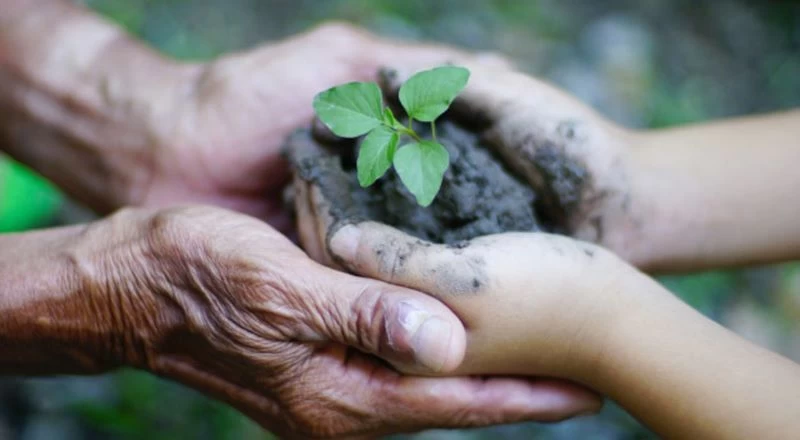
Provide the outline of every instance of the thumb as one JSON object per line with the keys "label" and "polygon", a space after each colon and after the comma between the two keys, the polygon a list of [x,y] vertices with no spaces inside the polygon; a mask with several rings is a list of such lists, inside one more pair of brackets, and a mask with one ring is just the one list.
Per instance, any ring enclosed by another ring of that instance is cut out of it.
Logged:
{"label": "thumb", "polygon": [[316,296],[314,325],[320,335],[328,339],[380,357],[389,362],[402,371],[423,374],[447,373],[456,369],[464,358],[466,343],[466,332],[459,318],[446,306],[431,296],[409,289],[369,279],[357,277],[323,267],[328,274],[320,295]]}
{"label": "thumb", "polygon": [[[336,261],[357,274],[413,289],[423,290],[434,297],[441,298],[449,304],[458,306],[467,295],[479,292],[488,280],[485,268],[486,262],[482,259],[475,259],[470,250],[486,240],[472,240],[461,246],[449,246],[425,242],[402,231],[381,223],[368,221],[355,224],[348,224],[335,231],[329,240],[329,248]],[[470,318],[466,315],[461,314],[461,319]],[[455,311],[462,312],[459,307],[455,307]]]}

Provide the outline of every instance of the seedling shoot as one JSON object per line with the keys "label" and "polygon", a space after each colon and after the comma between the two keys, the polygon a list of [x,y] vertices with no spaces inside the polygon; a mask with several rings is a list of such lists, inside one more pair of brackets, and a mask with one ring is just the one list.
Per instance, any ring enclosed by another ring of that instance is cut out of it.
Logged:
{"label": "seedling shoot", "polygon": [[[393,166],[405,186],[414,196],[420,206],[429,206],[439,191],[444,174],[449,165],[449,155],[445,147],[437,142],[435,120],[444,113],[467,84],[470,72],[462,67],[446,66],[420,72],[407,80],[399,89],[399,100],[408,117],[407,125],[401,124],[389,108],[384,105],[380,88],[374,82],[353,82],[334,87],[319,94],[314,98],[313,107],[320,120],[336,135],[347,139],[367,135],[362,142],[357,161],[357,175],[361,187],[368,187],[378,180]],[[431,139],[423,139],[413,128],[414,121],[431,124]]]}

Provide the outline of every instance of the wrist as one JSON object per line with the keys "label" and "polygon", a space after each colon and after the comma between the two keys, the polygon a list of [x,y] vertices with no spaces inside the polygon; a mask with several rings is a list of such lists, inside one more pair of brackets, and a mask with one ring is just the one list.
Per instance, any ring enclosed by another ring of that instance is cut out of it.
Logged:
{"label": "wrist", "polygon": [[624,169],[624,189],[620,193],[619,200],[606,205],[604,217],[609,220],[604,223],[607,227],[601,244],[610,249],[628,263],[644,271],[658,271],[666,269],[663,264],[672,242],[680,240],[680,234],[676,234],[677,229],[686,222],[686,213],[680,209],[680,200],[685,194],[669,163],[669,158],[663,157],[664,149],[656,149],[650,148],[652,134],[648,131],[620,130],[617,136],[624,152],[621,162]]}
{"label": "wrist", "polygon": [[3,246],[0,255],[0,277],[3,287],[0,291],[0,309],[3,319],[0,323],[0,372],[7,374],[85,374],[102,372],[117,366],[121,363],[110,346],[122,339],[110,319],[101,317],[113,311],[111,297],[107,291],[91,287],[85,280],[85,273],[99,273],[103,270],[92,265],[77,251],[81,246],[83,228],[77,226],[29,233],[11,235],[0,238]]}
{"label": "wrist", "polygon": [[165,270],[181,266],[182,261],[176,261],[176,251],[164,252],[164,246],[155,237],[163,219],[158,212],[142,209],[124,209],[87,227],[68,253],[75,278],[81,287],[84,297],[95,301],[98,312],[93,319],[103,327],[103,333],[98,343],[98,352],[115,365],[148,369],[166,340],[183,326],[184,315],[179,308],[183,301],[180,277]]}
{"label": "wrist", "polygon": [[[593,262],[577,279],[577,283],[565,290],[583,293],[577,297],[581,299],[573,303],[569,308],[574,319],[564,331],[573,335],[568,353],[575,359],[567,359],[560,368],[566,368],[569,379],[592,386],[597,386],[596,379],[598,372],[606,368],[610,358],[615,356],[614,351],[623,344],[619,342],[620,337],[628,335],[618,329],[626,323],[650,312],[662,300],[661,295],[665,293],[651,287],[648,283],[656,284],[648,277],[615,255],[599,248],[594,251]],[[643,292],[643,285],[647,285],[648,292]]]}
{"label": "wrist", "polygon": [[666,346],[680,346],[674,340],[677,334],[676,328],[693,326],[699,315],[651,278],[639,272],[635,272],[623,279],[614,288],[619,293],[613,305],[614,311],[606,324],[602,339],[589,366],[579,380],[616,399],[620,393],[629,393],[633,387],[647,386],[647,379],[642,367],[644,363],[649,365],[670,363],[669,357],[677,353],[665,351]]}
{"label": "wrist", "polygon": [[75,198],[100,212],[107,212],[134,201],[147,185],[160,147],[166,144],[174,129],[168,121],[177,114],[186,97],[190,93],[198,68],[166,59],[127,36],[123,30],[98,18],[91,12],[65,1],[51,1],[44,7],[27,2],[0,14],[0,76],[0,109],[6,117],[0,120],[0,144],[12,156],[43,174]]}
{"label": "wrist", "polygon": [[[691,254],[687,247],[704,246],[694,239],[689,239],[695,229],[700,227],[700,220],[705,214],[694,209],[686,201],[699,194],[696,189],[692,187],[691,180],[682,170],[686,167],[676,164],[669,145],[658,145],[660,134],[652,131],[632,132],[631,141],[631,198],[634,202],[631,207],[635,222],[627,232],[630,245],[626,258],[637,267],[648,272],[666,272],[682,268],[680,261],[687,252]],[[713,203],[707,201],[703,206],[710,207]]]}
{"label": "wrist", "polygon": [[91,374],[105,371],[124,365],[147,369],[163,340],[180,326],[182,321],[168,295],[175,293],[174,281],[158,268],[169,265],[153,252],[147,228],[151,221],[147,212],[128,210],[89,225],[0,237],[0,313],[4,317],[0,322],[0,374]]}

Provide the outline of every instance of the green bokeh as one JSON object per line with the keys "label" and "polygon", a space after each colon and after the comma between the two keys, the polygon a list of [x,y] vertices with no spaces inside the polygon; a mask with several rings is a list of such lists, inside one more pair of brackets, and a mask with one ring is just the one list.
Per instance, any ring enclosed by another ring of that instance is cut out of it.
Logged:
{"label": "green bokeh", "polygon": [[[636,127],[663,127],[735,115],[800,106],[800,51],[798,35],[800,16],[792,2],[702,2],[614,0],[577,1],[493,0],[154,0],[84,0],[85,3],[157,49],[175,58],[201,60],[295,33],[328,18],[345,20],[385,35],[414,39],[429,39],[481,50],[500,50],[524,70],[553,82],[594,106],[610,118]],[[171,438],[214,439],[266,439],[271,437],[235,410],[178,385],[140,372],[126,371],[111,376],[112,400],[76,396],[78,402],[66,408],[48,410],[75,420],[96,438],[157,440]],[[732,304],[749,303],[753,315],[783,332],[769,347],[779,350],[791,345],[800,315],[800,300],[795,300],[796,311],[784,306],[800,294],[800,264],[745,271],[724,271],[660,278],[662,283],[698,310],[724,323]],[[552,425],[525,424],[464,432],[430,432],[419,435],[421,439],[535,438],[549,440],[574,439],[645,439],[653,436],[617,407],[609,404],[600,416]],[[47,225],[60,204],[60,196],[45,181],[19,166],[0,161],[0,232]]]}
{"label": "green bokeh", "polygon": [[62,201],[60,193],[48,182],[28,169],[13,161],[0,157],[0,233],[19,231],[50,224]]}

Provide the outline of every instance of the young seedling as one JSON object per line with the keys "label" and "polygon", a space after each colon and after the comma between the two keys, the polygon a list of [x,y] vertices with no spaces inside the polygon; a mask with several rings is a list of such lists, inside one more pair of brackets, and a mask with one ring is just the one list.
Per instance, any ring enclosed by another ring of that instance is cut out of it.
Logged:
{"label": "young seedling", "polygon": [[[345,138],[353,138],[367,134],[362,142],[357,161],[357,172],[360,185],[366,187],[371,185],[386,173],[393,164],[402,182],[415,197],[419,205],[428,207],[439,191],[444,174],[449,164],[449,154],[436,138],[435,120],[446,111],[468,82],[469,72],[466,68],[446,66],[417,73],[406,81],[399,90],[399,99],[408,116],[408,125],[402,125],[389,108],[384,106],[381,91],[377,84],[370,82],[353,82],[328,89],[315,97],[313,105],[316,113],[322,122],[336,135]],[[431,139],[423,139],[413,128],[414,120],[431,124]],[[409,141],[398,148],[403,140]]]}

